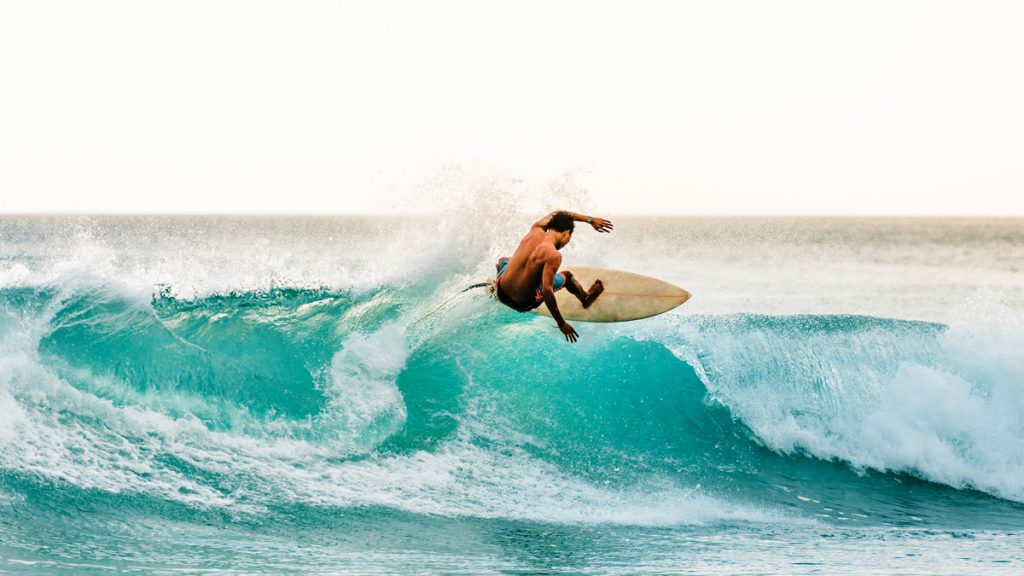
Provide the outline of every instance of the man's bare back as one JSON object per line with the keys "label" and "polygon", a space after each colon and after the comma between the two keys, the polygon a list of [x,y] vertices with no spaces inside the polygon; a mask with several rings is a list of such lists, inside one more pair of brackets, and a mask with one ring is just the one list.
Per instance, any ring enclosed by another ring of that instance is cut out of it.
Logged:
{"label": "man's bare back", "polygon": [[561,255],[555,247],[554,242],[540,227],[534,227],[521,241],[513,255],[502,277],[502,286],[506,293],[518,301],[527,301],[532,299],[537,286],[541,284],[541,277],[546,262],[551,261],[556,270],[561,262]]}
{"label": "man's bare back", "polygon": [[610,232],[614,226],[608,220],[559,211],[538,220],[522,240],[511,258],[504,258],[499,261],[495,289],[498,299],[510,307],[521,312],[546,304],[568,341],[575,342],[579,335],[561,316],[553,293],[563,286],[581,301],[585,309],[597,298],[603,289],[603,284],[598,279],[586,293],[569,271],[557,272],[562,260],[559,250],[571,240],[575,221],[589,222],[598,232]]}

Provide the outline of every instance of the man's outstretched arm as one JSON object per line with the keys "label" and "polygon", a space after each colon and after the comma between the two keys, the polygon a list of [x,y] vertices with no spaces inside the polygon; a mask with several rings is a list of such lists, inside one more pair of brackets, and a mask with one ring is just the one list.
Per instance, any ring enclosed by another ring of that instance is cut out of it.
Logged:
{"label": "man's outstretched arm", "polygon": [[582,214],[565,211],[554,211],[534,223],[533,226],[542,228],[548,224],[552,216],[560,212],[564,212],[570,215],[574,221],[582,222],[586,222],[592,226],[596,231],[608,233],[612,231],[613,225],[611,221],[603,218],[587,216]]}
{"label": "man's outstretched arm", "polygon": [[545,257],[544,266],[542,271],[541,288],[542,297],[557,324],[559,329],[569,342],[575,342],[578,338],[578,334],[572,326],[566,322],[559,311],[553,288],[554,277],[561,263],[561,255],[557,252],[552,250],[552,253]]}

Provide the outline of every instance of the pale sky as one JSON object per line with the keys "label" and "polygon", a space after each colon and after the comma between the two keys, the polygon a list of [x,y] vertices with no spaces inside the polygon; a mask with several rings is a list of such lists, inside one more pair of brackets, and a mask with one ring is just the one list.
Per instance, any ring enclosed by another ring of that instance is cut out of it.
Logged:
{"label": "pale sky", "polygon": [[571,182],[586,205],[564,207],[606,213],[916,215],[1024,215],[1024,1],[920,1],[490,2],[190,1],[0,1],[0,212],[172,212],[345,213],[437,211],[449,197],[485,181],[498,182],[490,193],[505,206],[520,192],[543,194],[552,182]]}

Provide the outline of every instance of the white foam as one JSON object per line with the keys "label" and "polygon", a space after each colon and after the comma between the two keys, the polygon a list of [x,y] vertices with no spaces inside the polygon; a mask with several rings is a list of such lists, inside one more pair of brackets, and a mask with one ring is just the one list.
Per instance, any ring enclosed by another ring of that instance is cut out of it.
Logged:
{"label": "white foam", "polygon": [[[711,394],[734,410],[766,446],[784,453],[802,451],[823,459],[839,458],[858,468],[905,472],[958,488],[971,487],[1017,501],[1024,501],[1024,325],[1019,314],[988,301],[971,305],[947,331],[905,329],[895,325],[888,331],[876,328],[849,333],[805,334],[794,324],[791,333],[755,330],[731,334],[726,330],[712,334],[689,331],[690,343],[672,346],[677,356],[698,366]],[[694,355],[693,346],[700,346],[705,352]]]}
{"label": "white foam", "polygon": [[15,263],[8,268],[4,269],[0,268],[0,288],[10,286],[23,284],[31,275],[29,268],[24,263]]}
{"label": "white foam", "polygon": [[349,337],[331,361],[331,384],[329,391],[331,419],[340,422],[347,430],[347,437],[356,439],[361,450],[369,450],[399,430],[404,423],[407,415],[401,393],[394,382],[398,375],[404,367],[407,357],[406,345],[402,334],[396,325],[390,324],[369,335],[355,334]]}

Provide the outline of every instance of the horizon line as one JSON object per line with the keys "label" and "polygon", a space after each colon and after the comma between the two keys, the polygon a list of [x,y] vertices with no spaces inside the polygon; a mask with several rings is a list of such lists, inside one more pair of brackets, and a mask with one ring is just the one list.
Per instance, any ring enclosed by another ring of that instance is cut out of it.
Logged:
{"label": "horizon line", "polygon": [[[37,216],[60,217],[218,217],[399,217],[442,217],[450,213],[442,212],[250,212],[119,212],[61,212],[25,211],[23,212],[0,212],[0,217]],[[869,213],[851,214],[818,213],[810,214],[774,213],[770,214],[758,213],[626,213],[606,212],[611,216],[629,218],[839,218],[862,219],[871,218],[894,219],[1024,219],[1024,214],[901,214],[897,213],[883,214],[873,214]],[[516,216],[529,217],[537,212],[517,212]]]}

